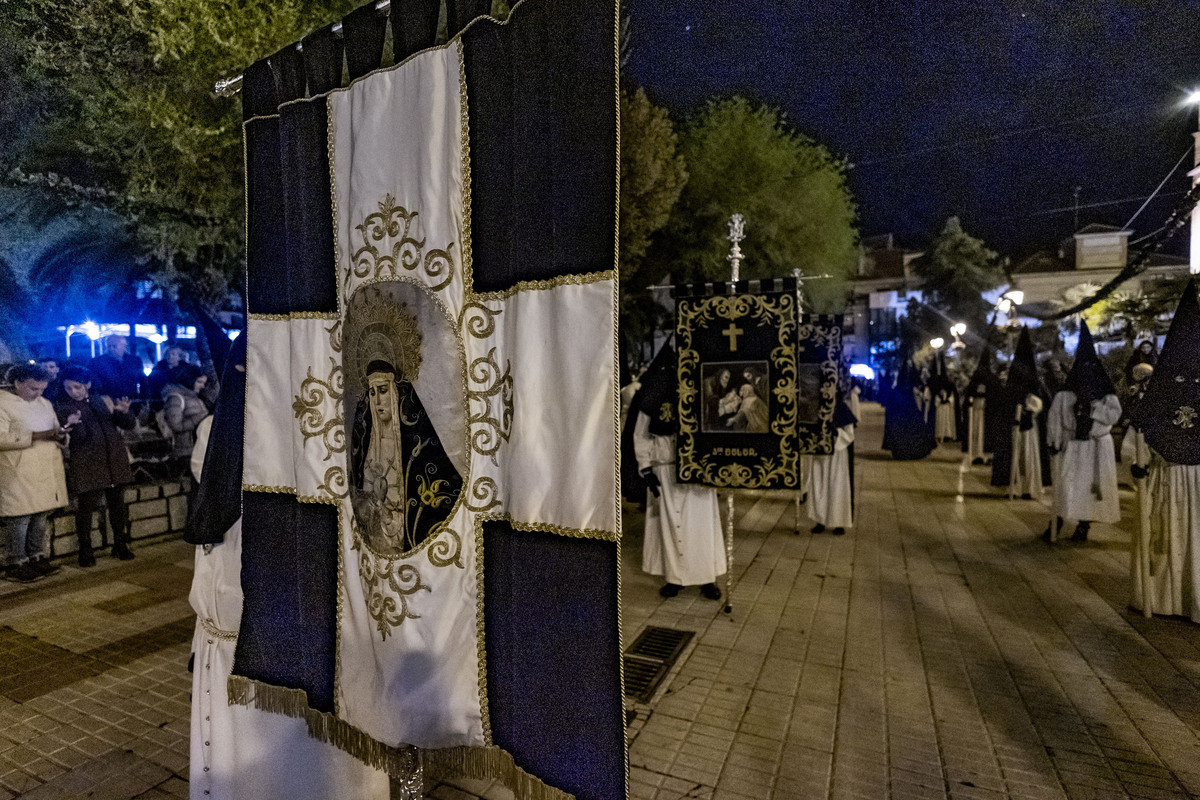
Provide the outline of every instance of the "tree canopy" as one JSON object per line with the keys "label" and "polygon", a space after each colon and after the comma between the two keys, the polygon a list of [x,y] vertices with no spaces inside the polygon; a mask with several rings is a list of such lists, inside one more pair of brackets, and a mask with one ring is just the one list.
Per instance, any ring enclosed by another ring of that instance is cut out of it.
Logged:
{"label": "tree canopy", "polygon": [[992,305],[981,295],[998,287],[1006,278],[996,252],[987,248],[983,241],[966,233],[957,217],[950,217],[925,254],[912,263],[913,272],[922,279],[922,289],[926,303],[948,318],[937,327],[942,336],[954,322],[966,323],[969,331],[984,331]]}
{"label": "tree canopy", "polygon": [[670,273],[677,280],[728,280],[728,219],[739,212],[746,219],[741,278],[792,276],[795,269],[811,279],[805,286],[806,301],[818,311],[842,311],[847,281],[857,262],[856,208],[846,183],[845,162],[811,139],[789,128],[779,111],[736,97],[708,102],[688,123],[681,139],[681,153],[690,177],[666,226],[650,251],[644,271],[651,263],[660,276]]}
{"label": "tree canopy", "polygon": [[11,70],[6,79],[12,92],[0,100],[0,121],[20,121],[20,134],[0,151],[0,163],[8,184],[29,188],[32,197],[51,195],[50,202],[106,208],[124,219],[150,273],[166,286],[184,285],[199,293],[224,293],[226,280],[241,263],[243,243],[242,174],[240,103],[213,94],[214,79],[230,75],[355,6],[349,1],[329,4],[295,0],[233,4],[172,0],[9,0],[0,37],[0,57]]}

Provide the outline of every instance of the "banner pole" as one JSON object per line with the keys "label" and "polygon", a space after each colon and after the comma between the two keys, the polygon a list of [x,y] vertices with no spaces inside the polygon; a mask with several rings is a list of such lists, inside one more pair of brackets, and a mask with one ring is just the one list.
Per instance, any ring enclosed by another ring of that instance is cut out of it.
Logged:
{"label": "banner pole", "polygon": [[[727,493],[726,502],[727,521],[725,542],[726,554],[726,583],[724,612],[730,615],[732,611],[732,593],[734,585],[733,570],[734,503],[734,493],[732,489]],[[739,212],[730,217],[728,238],[731,243],[730,253],[727,257],[731,264],[731,283],[736,284],[740,278],[740,264],[742,257],[740,242],[744,237],[744,218]]]}

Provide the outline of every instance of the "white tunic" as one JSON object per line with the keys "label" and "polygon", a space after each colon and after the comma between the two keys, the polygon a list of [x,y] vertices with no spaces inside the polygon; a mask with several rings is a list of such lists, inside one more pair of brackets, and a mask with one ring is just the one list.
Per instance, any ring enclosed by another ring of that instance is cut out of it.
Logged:
{"label": "white tunic", "polygon": [[851,480],[849,470],[849,447],[854,441],[854,425],[846,425],[838,430],[833,454],[813,456],[809,515],[817,522],[830,528],[848,528],[853,526],[853,518],[851,496]]}
{"label": "white tunic", "polygon": [[[231,673],[244,596],[240,584],[241,558],[241,518],[225,534],[223,544],[196,547],[193,582],[188,600],[198,616],[193,642],[194,664],[190,742],[190,797],[194,800],[220,800],[354,797],[364,800],[389,800],[389,780],[387,774],[365,765],[339,749],[309,737],[306,721],[228,702],[227,682]],[[193,454],[193,471],[199,482],[208,436],[204,437]]]}
{"label": "white tunic", "polygon": [[1047,418],[1047,444],[1060,451],[1055,469],[1053,493],[1057,515],[1069,520],[1116,523],[1121,520],[1114,448],[1110,431],[1120,417],[1121,409],[1117,396],[1110,394],[1091,403],[1092,426],[1087,440],[1074,439],[1076,394],[1066,390],[1056,393]]}
{"label": "white tunic", "polygon": [[673,436],[657,436],[649,433],[649,417],[639,411],[634,434],[634,446],[639,470],[651,468],[661,485],[658,498],[648,491],[642,569],[649,574],[663,576],[668,583],[686,586],[712,583],[726,571],[726,559],[716,490],[710,487],[677,483],[675,479],[675,442]]}
{"label": "white tunic", "polygon": [[968,447],[967,456],[972,461],[985,458],[986,452],[984,448],[985,436],[985,397],[977,396],[972,399],[968,409]]}
{"label": "white tunic", "polygon": [[[1149,576],[1152,610],[1155,614],[1185,616],[1200,623],[1200,465],[1184,465],[1169,463],[1154,453],[1151,460],[1149,477],[1145,479],[1150,507]],[[1135,529],[1134,546],[1132,607],[1142,610],[1143,591],[1141,554],[1143,547],[1140,527]]]}
{"label": "white tunic", "polygon": [[[1029,394],[1025,399],[1024,408],[1033,412],[1034,423],[1029,430],[1021,431],[1019,425],[1012,425],[1012,457],[1010,469],[1010,497],[1020,497],[1028,493],[1035,499],[1040,498],[1043,488],[1043,481],[1037,419],[1042,410],[1042,401],[1035,395]],[[1019,420],[1020,411],[1017,414]]]}
{"label": "white tunic", "polygon": [[388,800],[390,784],[386,773],[367,766],[333,746],[309,737],[306,721],[241,705],[228,705],[227,682],[231,672],[242,607],[241,570],[241,519],[225,534],[225,541],[206,552],[204,547],[196,547],[194,577],[189,600],[198,617],[193,643],[194,660],[190,753],[190,797],[194,800],[291,800],[295,798],[352,797],[363,800]]}
{"label": "white tunic", "polygon": [[942,400],[939,395],[936,405],[935,432],[937,440],[953,440],[957,438],[957,430],[955,408],[953,397]]}

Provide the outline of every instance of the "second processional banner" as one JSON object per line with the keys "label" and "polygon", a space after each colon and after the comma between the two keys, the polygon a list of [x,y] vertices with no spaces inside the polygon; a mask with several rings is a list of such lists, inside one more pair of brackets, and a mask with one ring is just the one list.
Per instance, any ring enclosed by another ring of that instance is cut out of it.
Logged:
{"label": "second processional banner", "polygon": [[829,316],[799,318],[794,281],[763,281],[759,291],[751,292],[751,282],[734,284],[735,294],[725,294],[723,285],[701,285],[676,287],[676,331],[679,387],[676,479],[720,488],[799,489],[799,456],[832,452],[833,412],[836,400],[841,342],[841,318]]}

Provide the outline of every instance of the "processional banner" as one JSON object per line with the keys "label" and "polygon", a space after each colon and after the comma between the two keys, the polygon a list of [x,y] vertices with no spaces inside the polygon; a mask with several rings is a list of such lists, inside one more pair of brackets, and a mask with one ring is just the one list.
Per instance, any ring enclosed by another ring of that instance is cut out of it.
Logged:
{"label": "processional banner", "polygon": [[350,86],[340,87],[341,51],[328,29],[251,67],[244,78],[249,250],[242,575],[245,598],[230,697],[308,719],[312,733],[396,775],[420,762],[463,774],[504,779],[520,796],[623,797],[625,768],[617,588],[618,553],[615,227],[617,209],[615,10],[612,3],[581,6],[561,0],[522,0],[504,24],[483,16],[435,47],[437,4],[393,0],[390,11],[396,64],[379,70],[388,19],[367,6],[343,21]]}
{"label": "processional banner", "polygon": [[841,330],[839,318],[798,316],[795,280],[742,282],[733,285],[703,284],[676,287],[676,333],[679,388],[676,473],[678,481],[722,488],[799,488],[799,455],[833,452],[833,414],[837,390]]}

